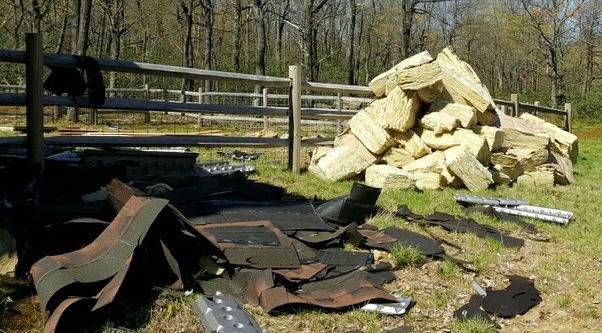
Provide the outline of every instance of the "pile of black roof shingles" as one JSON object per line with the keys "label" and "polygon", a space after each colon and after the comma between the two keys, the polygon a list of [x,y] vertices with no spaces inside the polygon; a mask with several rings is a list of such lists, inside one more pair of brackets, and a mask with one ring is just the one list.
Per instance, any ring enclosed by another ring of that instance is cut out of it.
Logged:
{"label": "pile of black roof shingles", "polygon": [[[31,274],[42,308],[51,312],[44,332],[81,331],[90,326],[105,324],[107,319],[118,321],[124,310],[122,303],[146,294],[156,286],[199,291],[209,296],[219,291],[258,305],[272,313],[290,310],[292,306],[314,306],[332,309],[340,309],[370,301],[396,302],[396,298],[381,286],[395,279],[389,263],[375,263],[371,251],[343,251],[343,242],[349,242],[359,248],[390,251],[395,245],[414,246],[431,258],[447,258],[440,242],[413,232],[393,227],[382,230],[362,223],[374,210],[381,190],[355,183],[349,195],[321,202],[306,200],[284,201],[282,188],[247,180],[242,174],[206,178],[191,185],[172,189],[167,185],[150,197],[145,191],[151,183],[137,182],[123,183],[115,179],[91,201],[74,194],[90,190],[91,185],[75,184],[77,188],[62,196],[45,191],[53,186],[42,186],[56,177],[36,179],[20,198],[13,198],[4,215],[13,225],[12,231],[18,243],[19,259],[17,275]],[[83,177],[76,178],[103,182],[103,177]],[[420,217],[400,210],[399,217]]]}
{"label": "pile of black roof shingles", "polygon": [[[67,221],[42,228],[43,232],[57,229],[51,234],[57,238],[38,245],[29,242],[26,248],[37,248],[22,256],[25,262],[33,263],[30,272],[43,309],[51,311],[45,327],[46,332],[78,331],[95,323],[101,324],[121,311],[120,303],[157,286],[199,291],[208,294],[220,291],[260,305],[268,312],[286,311],[293,306],[314,306],[336,309],[372,301],[396,302],[396,298],[381,286],[395,278],[390,265],[375,264],[371,252],[342,250],[344,240],[352,236],[357,245],[365,244],[361,224],[373,210],[380,190],[355,183],[350,195],[323,202],[301,201],[282,201],[282,188],[250,181],[241,176],[218,177],[196,184],[149,196],[142,191],[148,184],[138,183],[126,184],[114,179],[107,188],[105,199],[95,204],[70,202],[70,206],[75,213],[63,216]],[[61,248],[63,252],[52,249],[61,239],[74,237],[76,232],[88,238],[89,244],[72,244]],[[44,211],[45,201],[38,197],[33,205],[40,212]],[[42,231],[30,239],[44,239]],[[84,219],[80,213],[86,210],[90,213]],[[387,236],[387,241],[396,241],[395,237]],[[87,235],[83,233],[95,233],[94,239]],[[54,201],[53,211],[60,210]],[[216,272],[210,267],[221,267]]]}

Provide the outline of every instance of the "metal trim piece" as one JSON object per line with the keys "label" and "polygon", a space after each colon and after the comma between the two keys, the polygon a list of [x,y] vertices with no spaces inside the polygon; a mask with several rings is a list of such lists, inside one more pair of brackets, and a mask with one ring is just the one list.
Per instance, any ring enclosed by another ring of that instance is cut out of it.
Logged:
{"label": "metal trim piece", "polygon": [[410,305],[412,300],[411,296],[405,297],[401,295],[397,294],[392,295],[399,301],[395,303],[369,303],[361,307],[360,310],[368,312],[377,312],[380,314],[396,315],[400,315],[405,314],[407,309]]}
{"label": "metal trim piece", "polygon": [[477,204],[491,205],[504,206],[510,206],[527,205],[528,201],[521,199],[510,198],[492,197],[485,197],[483,196],[471,195],[453,194],[454,199],[458,202],[463,202]]}
{"label": "metal trim piece", "polygon": [[482,204],[490,207],[496,211],[512,215],[522,216],[541,220],[543,221],[554,222],[566,225],[573,217],[573,212],[538,206],[529,205],[526,200],[509,198],[483,197],[484,196],[468,195],[454,194],[453,197],[457,202]]}
{"label": "metal trim piece", "polygon": [[200,295],[192,305],[207,333],[263,333],[259,326],[255,321],[251,315],[239,302],[232,298],[224,295],[218,291],[213,295],[212,300]]}
{"label": "metal trim piece", "polygon": [[487,292],[484,287],[475,280],[472,280],[471,285],[474,290],[483,298],[487,296]]}
{"label": "metal trim piece", "polygon": [[[495,206],[491,206],[494,210],[498,212],[502,212],[508,214],[522,216],[537,219],[544,221],[553,222],[559,223],[565,225],[569,223],[570,218],[562,217],[564,216],[569,216],[565,214],[560,215],[556,215],[552,212],[547,211],[547,209],[543,207],[529,206],[519,206],[511,208]],[[573,213],[567,212],[565,213],[570,213],[571,218]],[[552,214],[541,213],[546,212],[550,213]],[[533,207],[537,209],[529,208]]]}

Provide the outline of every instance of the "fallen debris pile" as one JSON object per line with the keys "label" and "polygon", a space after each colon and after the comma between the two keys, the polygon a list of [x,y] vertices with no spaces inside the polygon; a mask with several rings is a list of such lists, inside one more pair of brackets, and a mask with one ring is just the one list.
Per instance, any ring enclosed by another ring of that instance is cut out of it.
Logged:
{"label": "fallen debris pile", "polygon": [[[346,238],[353,238],[364,248],[371,247],[357,227],[374,209],[380,190],[359,184],[354,185],[350,195],[322,202],[300,201],[282,201],[283,188],[250,181],[238,174],[204,178],[201,183],[180,187],[163,186],[163,190],[151,196],[142,191],[150,187],[147,182],[135,182],[131,186],[114,179],[104,192],[95,194],[96,204],[69,199],[71,213],[63,211],[58,216],[45,212],[48,199],[42,194],[25,205],[8,205],[15,227],[25,220],[34,219],[38,223],[55,219],[53,225],[61,230],[50,243],[58,242],[76,232],[87,231],[97,236],[81,246],[79,242],[68,242],[60,250],[45,242],[38,244],[27,237],[41,237],[42,232],[18,233],[17,240],[28,251],[19,253],[20,270],[34,262],[30,272],[43,310],[51,311],[44,332],[82,331],[85,327],[101,324],[108,318],[120,318],[124,299],[132,300],[150,292],[153,286],[170,287],[177,290],[194,290],[209,296],[219,292],[259,305],[271,313],[287,311],[297,304],[337,309],[368,302],[396,304],[400,296],[391,294],[381,286],[396,279],[391,265],[383,262],[375,263],[372,253],[367,251],[345,251],[341,248]],[[439,242],[414,234],[431,242],[428,246],[438,248],[437,253],[444,253]],[[387,237],[390,246],[404,240],[394,233]],[[73,217],[85,211],[86,219]],[[425,254],[433,252],[423,246]]]}
{"label": "fallen debris pile", "polygon": [[[375,260],[374,249],[392,252],[400,247],[417,249],[421,256],[438,260],[450,260],[467,269],[472,264],[446,254],[441,240],[397,227],[380,228],[364,223],[366,218],[374,213],[381,189],[354,182],[349,195],[322,201],[284,197],[284,188],[248,180],[241,172],[198,177],[179,178],[170,182],[147,173],[134,170],[127,175],[149,177],[154,180],[129,180],[127,184],[114,178],[102,190],[97,190],[110,174],[123,171],[114,169],[112,164],[120,165],[119,158],[103,166],[54,161],[47,164],[44,172],[30,178],[15,179],[14,175],[22,175],[19,166],[24,160],[11,160],[0,174],[0,178],[15,181],[11,194],[2,199],[3,222],[16,241],[18,254],[17,277],[32,276],[41,309],[50,313],[43,332],[79,332],[105,325],[108,320],[118,324],[122,323],[133,303],[156,298],[159,291],[168,288],[178,291],[188,290],[223,301],[221,295],[258,305],[271,314],[286,313],[305,306],[342,310],[357,305],[363,310],[400,315],[409,310],[413,301],[410,295],[390,293],[383,285],[397,279],[392,262]],[[397,217],[428,225],[439,225],[450,231],[471,232],[500,241],[504,246],[521,247],[524,241],[472,220],[439,213],[424,217],[400,206]],[[147,160],[168,163],[174,159],[161,153],[161,157],[145,155],[136,166],[144,166]],[[232,323],[253,325],[245,312],[237,311]],[[216,326],[215,319],[208,315],[203,323]],[[182,161],[182,169],[188,175],[190,170]],[[355,250],[344,249],[345,244],[355,245]],[[57,186],[72,181],[73,187]],[[175,175],[170,171],[163,175],[170,178]],[[123,158],[132,162],[129,152]]]}
{"label": "fallen debris pile", "polygon": [[367,108],[359,112],[349,121],[347,129],[335,139],[334,148],[316,148],[308,170],[321,178],[331,181],[350,179],[363,175],[368,185],[385,189],[438,189],[446,186],[467,188],[472,191],[483,190],[493,184],[518,184],[537,187],[569,184],[575,181],[572,167],[578,156],[578,141],[576,136],[530,114],[523,114],[518,118],[509,117],[497,109],[487,89],[481,82],[470,65],[460,59],[447,47],[434,59],[426,51],[404,60],[388,71],[374,78],[370,84],[376,98]]}

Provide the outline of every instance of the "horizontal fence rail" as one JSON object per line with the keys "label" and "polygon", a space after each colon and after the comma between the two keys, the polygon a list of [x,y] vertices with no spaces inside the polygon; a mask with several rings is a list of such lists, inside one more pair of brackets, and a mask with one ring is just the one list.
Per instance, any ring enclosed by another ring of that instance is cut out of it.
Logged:
{"label": "horizontal fence rail", "polygon": [[[237,147],[289,147],[289,167],[295,172],[300,172],[300,152],[302,146],[331,144],[333,139],[301,139],[301,123],[337,120],[337,133],[342,131],[342,120],[349,119],[374,98],[372,91],[368,86],[347,85],[311,82],[301,80],[301,67],[289,66],[289,78],[245,74],[109,59],[96,59],[101,70],[134,74],[186,79],[244,84],[250,87],[263,87],[261,93],[222,92],[197,90],[191,91],[158,88],[152,88],[147,85],[141,88],[105,88],[106,96],[103,105],[93,105],[88,97],[49,96],[42,88],[41,75],[44,66],[57,66],[82,69],[84,65],[76,56],[60,54],[42,54],[41,47],[41,34],[27,34],[28,41],[26,51],[0,49],[0,62],[26,64],[26,86],[16,85],[0,85],[0,105],[11,106],[27,106],[27,137],[0,138],[0,145],[28,146],[28,159],[43,166],[43,161],[39,155],[44,145],[94,147],[149,147],[162,146]],[[90,109],[92,122],[96,122],[96,112],[122,112],[145,113],[145,121],[150,121],[150,112],[176,112],[196,116],[199,122],[210,117],[264,122],[264,130],[271,119],[282,119],[288,123],[288,139],[272,138],[226,137],[195,135],[120,135],[43,136],[43,106],[73,107]],[[567,103],[564,111],[518,102],[518,95],[513,94],[510,101],[494,100],[497,105],[510,109],[511,116],[519,116],[521,112],[544,113],[563,116],[565,128],[570,130],[571,104]],[[212,100],[217,99],[243,99],[248,102],[243,106],[232,103],[218,104]],[[271,88],[277,91],[288,90],[288,94],[268,92]],[[345,108],[346,103],[357,108]],[[37,154],[30,157],[30,150]]]}
{"label": "horizontal fence rail", "polygon": [[[266,89],[262,95],[256,94],[252,96],[265,101],[262,106],[234,105],[220,105],[204,102],[204,98],[213,96],[212,92],[204,92],[168,91],[162,88],[158,93],[162,95],[159,99],[151,99],[151,93],[157,92],[146,87],[132,91],[145,95],[141,99],[112,97],[117,94],[133,92],[127,89],[106,89],[107,95],[102,105],[93,105],[88,97],[45,96],[40,82],[34,87],[25,87],[26,93],[19,93],[20,87],[10,86],[9,93],[0,93],[0,105],[21,106],[26,105],[28,118],[43,119],[43,106],[54,106],[88,108],[94,112],[98,109],[134,112],[144,112],[155,111],[199,114],[243,115],[257,117],[285,117],[289,119],[289,134],[287,139],[199,136],[176,137],[172,136],[142,136],[128,137],[92,136],[64,137],[56,136],[43,137],[43,126],[37,126],[37,146],[49,145],[68,146],[157,146],[183,145],[211,147],[228,146],[267,147],[289,147],[289,166],[297,173],[300,169],[300,153],[301,145],[318,145],[328,143],[325,139],[300,139],[301,116],[313,119],[343,119],[351,117],[355,112],[342,111],[342,103],[347,99],[341,94],[351,94],[372,96],[371,90],[367,87],[305,82],[300,80],[300,68],[294,65],[289,68],[290,76],[296,73],[295,77],[285,78],[235,73],[108,59],[97,59],[99,70],[197,80],[218,81],[289,90],[289,95],[280,94],[272,97],[287,100],[328,100],[337,104],[337,109],[301,108],[301,103],[284,107],[267,106]],[[36,73],[40,78],[44,66],[56,66],[81,69],[85,66],[74,55],[44,54],[40,51],[28,47],[26,51],[0,50],[0,61],[11,63],[27,63],[26,71]],[[6,138],[0,143],[14,145],[22,145],[30,140],[29,135],[34,129],[28,125],[28,141],[21,138]],[[301,96],[301,90],[322,93],[334,93],[338,96]],[[36,110],[27,104],[32,99],[39,100],[42,107]],[[41,44],[41,34],[28,34],[27,38],[34,39],[36,44]],[[39,63],[35,69],[26,60],[39,58]],[[180,95],[179,101],[170,101],[168,94]],[[44,164],[38,155],[32,163]],[[188,101],[186,97],[197,98],[195,102]]]}
{"label": "horizontal fence rail", "polygon": [[[197,113],[244,114],[250,114],[262,116],[288,116],[290,111],[286,108],[239,106],[235,107],[211,104],[188,103],[130,99],[114,98],[107,98],[101,107],[105,109],[113,109],[135,111],[171,111]],[[92,107],[96,108],[100,106],[91,104],[88,97],[43,96],[44,105],[53,106],[78,107]],[[15,106],[24,105],[27,96],[20,94],[0,94],[0,105],[8,105]]]}
{"label": "horizontal fence rail", "polygon": [[520,103],[518,94],[511,94],[510,101],[495,99],[493,100],[496,104],[505,108],[510,108],[509,115],[516,117],[523,113],[531,113],[537,116],[541,114],[548,114],[563,116],[563,126],[567,131],[571,132],[572,104],[570,103],[564,103],[564,110],[562,110],[540,106],[538,100],[534,104]]}
{"label": "horizontal fence rail", "polygon": [[[277,77],[263,76],[201,69],[144,63],[139,62],[97,58],[100,70],[146,75],[198,80],[206,80],[249,84],[278,87],[288,87],[290,84],[290,79]],[[84,65],[75,57],[71,55],[51,54],[43,54],[43,61],[44,65],[57,66],[83,69]],[[17,63],[25,63],[25,52],[12,50],[0,49],[0,60],[4,62]]]}

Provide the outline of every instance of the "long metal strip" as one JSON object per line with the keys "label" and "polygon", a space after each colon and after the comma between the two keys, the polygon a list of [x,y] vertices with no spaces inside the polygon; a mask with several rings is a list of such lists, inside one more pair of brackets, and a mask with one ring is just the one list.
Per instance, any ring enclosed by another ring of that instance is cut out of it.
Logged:
{"label": "long metal strip", "polygon": [[522,199],[491,197],[472,195],[453,194],[453,198],[458,202],[461,202],[475,204],[481,204],[492,207],[495,211],[513,215],[528,217],[550,222],[554,222],[562,224],[567,224],[573,217],[573,212],[538,206],[529,205],[527,201]]}
{"label": "long metal strip", "polygon": [[544,207],[528,205],[520,205],[513,208],[522,211],[531,212],[533,213],[549,215],[564,218],[570,220],[573,216],[573,212],[556,209]]}
{"label": "long metal strip", "polygon": [[454,194],[453,197],[458,202],[464,202],[468,203],[488,205],[495,206],[511,206],[526,205],[529,203],[525,200],[521,199],[510,198],[496,197],[489,197],[473,195]]}
{"label": "long metal strip", "polygon": [[[513,208],[494,206],[490,206],[496,211],[501,212],[508,214],[521,216],[528,217],[550,222],[554,222],[562,224],[568,224],[569,220],[568,218],[557,216],[539,213],[531,211],[525,210],[520,210]],[[542,207],[538,207],[540,212],[546,209]]]}

